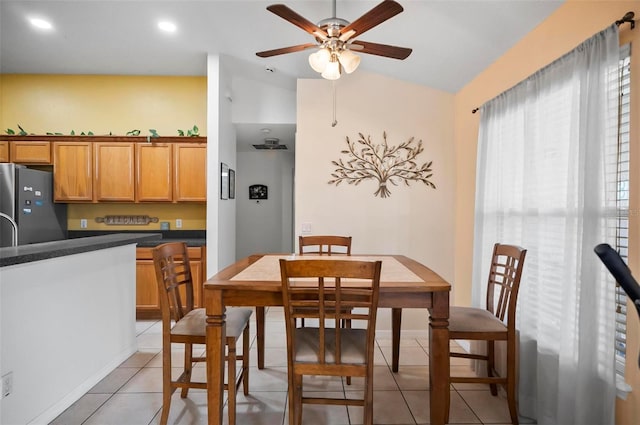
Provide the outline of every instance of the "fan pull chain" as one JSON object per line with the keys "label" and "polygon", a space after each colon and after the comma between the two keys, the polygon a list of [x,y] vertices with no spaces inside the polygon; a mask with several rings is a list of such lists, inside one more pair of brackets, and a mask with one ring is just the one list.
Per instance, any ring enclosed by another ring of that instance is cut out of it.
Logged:
{"label": "fan pull chain", "polygon": [[335,127],[337,124],[336,113],[336,80],[332,81],[333,99],[333,121],[331,125],[333,127]]}

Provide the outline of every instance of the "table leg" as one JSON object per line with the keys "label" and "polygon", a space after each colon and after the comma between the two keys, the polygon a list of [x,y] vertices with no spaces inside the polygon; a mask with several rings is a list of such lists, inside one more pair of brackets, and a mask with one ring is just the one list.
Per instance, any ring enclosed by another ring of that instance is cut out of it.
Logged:
{"label": "table leg", "polygon": [[448,422],[448,414],[450,402],[449,376],[450,370],[449,345],[448,325],[449,307],[449,292],[433,292],[433,306],[430,312],[429,335],[429,362],[430,384],[430,423],[433,425],[442,425]]}
{"label": "table leg", "polygon": [[205,293],[205,301],[207,317],[206,322],[206,359],[208,418],[208,425],[221,425],[223,417],[224,393],[225,348],[226,335],[225,316],[224,312],[225,308],[222,302],[222,292],[218,290],[207,290]]}
{"label": "table leg", "polygon": [[400,337],[401,332],[402,308],[392,308],[392,372],[397,373],[399,369],[399,359]]}
{"label": "table leg", "polygon": [[257,347],[258,369],[264,369],[264,363],[265,341],[265,307],[256,307],[256,325]]}

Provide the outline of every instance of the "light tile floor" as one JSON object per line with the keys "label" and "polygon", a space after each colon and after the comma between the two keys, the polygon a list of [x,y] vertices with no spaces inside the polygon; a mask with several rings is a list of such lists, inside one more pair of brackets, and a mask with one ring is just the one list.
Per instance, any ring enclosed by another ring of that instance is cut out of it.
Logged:
{"label": "light tile floor", "polygon": [[[138,351],[53,421],[50,425],[139,425],[159,424],[162,401],[161,321],[137,321]],[[391,353],[391,339],[378,338],[376,342],[374,384],[374,424],[429,424],[428,338],[426,334],[419,337],[403,335],[400,352],[400,371],[396,375],[390,371]],[[282,308],[272,308],[267,311],[265,369],[260,370],[256,368],[255,325],[252,321],[252,333],[250,381],[250,395],[245,397],[240,390],[237,397],[237,425],[281,425],[288,424],[286,353],[286,341]],[[486,385],[456,384],[451,387],[450,424],[510,424],[506,400],[503,396],[492,397]],[[182,400],[178,390],[172,396],[169,424],[207,424],[206,392],[202,390],[190,390],[188,398]],[[326,424],[337,425],[362,424],[362,408],[337,406],[316,406],[304,405],[303,422],[307,425]],[[341,379],[318,378],[305,380],[305,391],[342,396],[362,391],[362,380],[354,378],[348,387]],[[456,374],[473,373],[464,359],[452,359],[452,369],[456,369]],[[204,379],[204,365],[198,364],[194,370],[194,379]],[[174,364],[181,364],[182,352],[176,349],[172,353]],[[454,344],[451,349],[460,349]]]}

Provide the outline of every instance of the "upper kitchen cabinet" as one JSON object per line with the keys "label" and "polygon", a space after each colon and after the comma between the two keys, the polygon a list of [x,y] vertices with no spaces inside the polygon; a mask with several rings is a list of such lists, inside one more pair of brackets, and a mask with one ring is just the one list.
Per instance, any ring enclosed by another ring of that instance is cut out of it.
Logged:
{"label": "upper kitchen cabinet", "polygon": [[110,201],[135,202],[135,143],[107,142],[96,142],[94,145],[94,179],[95,201]]}
{"label": "upper kitchen cabinet", "polygon": [[9,162],[9,142],[5,141],[0,141],[0,162]]}
{"label": "upper kitchen cabinet", "polygon": [[54,200],[57,202],[93,202],[93,151],[91,142],[86,141],[84,142],[54,142],[53,146],[54,190]]}
{"label": "upper kitchen cabinet", "polygon": [[172,171],[173,157],[173,145],[168,143],[136,143],[136,199],[140,202],[171,202],[173,199],[173,175]]}
{"label": "upper kitchen cabinet", "polygon": [[206,202],[206,163],[207,159],[206,148],[206,144],[202,143],[176,143],[174,146],[174,200],[178,202],[184,201],[201,202]]}
{"label": "upper kitchen cabinet", "polygon": [[51,150],[51,143],[48,141],[11,141],[9,144],[9,157],[11,162],[22,164],[44,165],[48,165],[52,163]]}

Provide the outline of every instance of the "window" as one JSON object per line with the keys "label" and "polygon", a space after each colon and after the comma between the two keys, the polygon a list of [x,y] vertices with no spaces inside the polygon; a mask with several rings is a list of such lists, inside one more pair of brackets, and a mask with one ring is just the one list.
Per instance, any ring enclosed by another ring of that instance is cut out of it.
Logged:
{"label": "window", "polygon": [[[626,45],[621,48],[621,54],[619,74],[620,84],[620,95],[618,129],[618,142],[619,148],[617,162],[617,206],[618,214],[616,226],[616,248],[623,259],[627,261],[628,252],[629,178],[629,148],[630,104],[630,46]],[[627,298],[624,290],[617,285],[616,290],[616,330],[615,334],[616,354],[616,371],[618,375],[624,376],[626,349],[626,308]]]}

